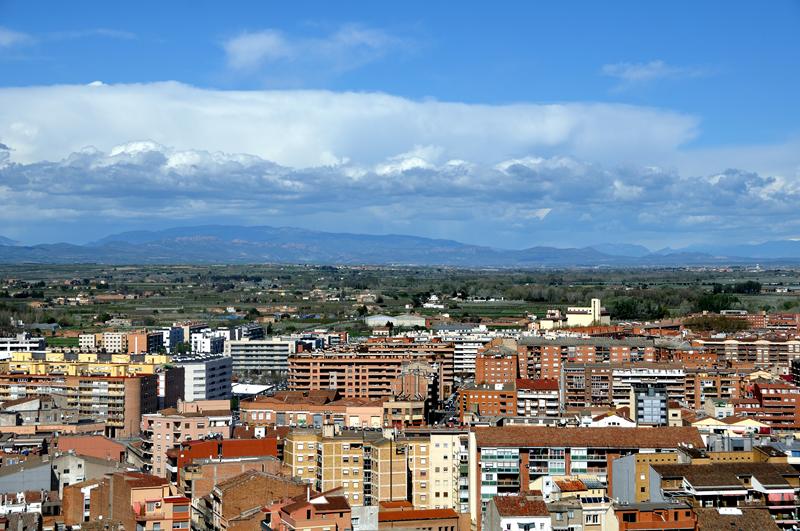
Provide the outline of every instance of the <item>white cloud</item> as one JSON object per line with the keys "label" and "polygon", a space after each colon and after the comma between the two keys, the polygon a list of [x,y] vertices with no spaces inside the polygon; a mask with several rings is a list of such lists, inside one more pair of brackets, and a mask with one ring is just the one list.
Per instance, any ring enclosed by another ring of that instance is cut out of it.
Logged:
{"label": "white cloud", "polygon": [[251,70],[276,62],[322,62],[331,68],[342,71],[357,67],[378,58],[399,40],[380,30],[354,25],[347,25],[324,37],[313,37],[301,38],[291,37],[276,29],[266,29],[254,32],[244,32],[224,42],[223,47],[226,53],[228,66],[236,70]]}
{"label": "white cloud", "polygon": [[344,160],[372,164],[384,162],[390,157],[426,146],[434,146],[442,160],[454,159],[490,163],[532,153],[565,155],[611,163],[629,162],[650,163],[672,158],[680,146],[696,137],[697,119],[688,115],[644,107],[609,104],[534,104],[484,105],[429,101],[419,101],[378,93],[337,93],[326,91],[234,91],[206,90],[172,82],[144,84],[92,86],[58,86],[0,89],[0,141],[14,148],[14,159],[22,163],[46,159],[57,160],[90,144],[104,151],[134,139],[148,139],[180,149],[247,153],[291,167],[315,166]]}
{"label": "white cloud", "polygon": [[[800,191],[790,180],[731,170],[706,176],[686,176],[652,167],[606,167],[570,157],[526,157],[487,164],[476,162],[437,162],[438,150],[427,146],[372,164],[344,162],[340,165],[292,168],[254,155],[169,148],[152,141],[135,141],[103,151],[87,147],[56,162],[2,163],[6,148],[0,148],[0,218],[12,221],[21,217],[20,208],[60,216],[79,224],[115,224],[122,220],[148,224],[160,219],[168,225],[180,219],[202,223],[222,218],[234,222],[287,224],[286,219],[317,219],[329,230],[332,220],[349,218],[351,230],[374,231],[376,224],[388,231],[406,231],[422,218],[427,226],[450,230],[455,225],[462,226],[469,242],[477,235],[512,229],[523,233],[539,229],[552,236],[564,230],[622,234],[643,230],[674,235],[712,229],[733,234],[755,232],[763,239],[771,232],[797,234],[796,206]],[[593,220],[576,226],[577,219]]]}
{"label": "white cloud", "polygon": [[707,70],[696,68],[681,67],[670,65],[661,60],[656,60],[644,63],[639,63],[621,62],[603,65],[601,72],[607,76],[617,78],[625,85],[639,84],[666,78],[675,78],[698,77],[707,75]]}
{"label": "white cloud", "polygon": [[33,38],[28,34],[0,26],[0,49],[33,42]]}

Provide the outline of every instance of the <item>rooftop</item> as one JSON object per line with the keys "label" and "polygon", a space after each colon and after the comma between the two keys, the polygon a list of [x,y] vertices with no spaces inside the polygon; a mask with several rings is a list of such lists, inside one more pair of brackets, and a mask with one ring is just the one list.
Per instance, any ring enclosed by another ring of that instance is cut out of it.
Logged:
{"label": "rooftop", "polygon": [[510,517],[541,516],[549,516],[549,511],[545,502],[542,500],[523,495],[516,495],[512,496],[498,496],[494,497],[492,502],[497,508],[498,512],[501,516]]}
{"label": "rooftop", "polygon": [[626,428],[617,427],[587,428],[581,427],[563,428],[536,426],[512,425],[499,427],[478,427],[474,430],[479,447],[580,447],[603,448],[676,448],[683,443],[701,447],[705,446],[698,430],[692,427]]}

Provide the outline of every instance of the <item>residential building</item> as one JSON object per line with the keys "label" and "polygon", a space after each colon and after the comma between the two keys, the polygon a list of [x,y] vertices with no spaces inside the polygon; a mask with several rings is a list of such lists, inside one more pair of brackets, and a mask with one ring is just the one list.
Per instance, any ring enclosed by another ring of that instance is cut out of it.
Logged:
{"label": "residential building", "polygon": [[13,352],[35,352],[44,353],[46,346],[45,339],[41,337],[32,337],[30,333],[24,332],[11,337],[0,337],[0,360],[10,359]]}
{"label": "residential building", "polygon": [[99,482],[96,487],[88,490],[89,514],[87,520],[84,512],[84,521],[102,521],[109,524],[119,523],[125,530],[156,530],[189,529],[191,499],[175,495],[174,487],[165,479],[137,472],[123,472],[114,474]]}
{"label": "residential building", "polygon": [[163,341],[164,337],[163,332],[142,330],[143,331],[129,332],[126,339],[127,347],[127,353],[131,354],[150,353],[155,353],[160,351],[164,346]]}
{"label": "residential building", "polygon": [[542,380],[516,379],[516,388],[517,416],[524,417],[556,417],[560,416],[560,393],[558,380]]}
{"label": "residential building", "polygon": [[613,458],[635,453],[660,453],[673,451],[682,445],[703,446],[703,441],[696,429],[687,427],[633,428],[612,427],[604,428],[557,428],[533,426],[504,426],[500,427],[477,427],[470,434],[470,514],[473,522],[479,522],[490,499],[499,495],[519,494],[531,489],[536,480],[545,476],[589,476],[607,484],[611,471],[610,463]]}
{"label": "residential building", "polygon": [[292,339],[285,339],[272,337],[264,339],[247,339],[233,340],[226,343],[225,348],[225,354],[232,358],[234,371],[238,372],[251,370],[268,372],[278,374],[285,374],[289,369],[289,359],[296,351],[296,342]]}
{"label": "residential building", "polygon": [[489,385],[469,384],[462,387],[458,390],[458,409],[461,422],[469,422],[478,417],[496,416],[508,417],[517,415],[517,397],[515,388],[513,384],[501,384]]}
{"label": "residential building", "polygon": [[158,379],[156,375],[121,376],[117,377],[97,376],[20,375],[4,373],[0,375],[0,401],[14,400],[30,396],[49,395],[58,395],[66,397],[68,409],[77,409],[79,416],[98,422],[105,423],[105,434],[111,437],[133,437],[139,434],[142,414],[156,411],[158,402]]}
{"label": "residential building", "polygon": [[222,331],[218,330],[205,329],[198,332],[193,333],[190,337],[191,352],[202,354],[222,354],[225,350],[227,330]]}
{"label": "residential building", "polygon": [[102,349],[108,353],[127,353],[127,333],[123,332],[104,332],[102,335]]}
{"label": "residential building", "polygon": [[505,344],[500,340],[494,340],[485,347],[477,356],[475,368],[475,384],[504,384],[513,383],[518,377],[518,364],[516,342],[511,342],[511,346]]}
{"label": "residential building", "polygon": [[334,425],[342,427],[367,427],[378,428],[383,426],[384,405],[382,401],[353,398],[342,399],[335,390],[318,390],[305,393],[296,391],[279,392],[272,396],[261,396],[239,402],[241,420],[249,425],[270,428],[285,426],[292,427],[310,427],[321,428],[325,425]]}
{"label": "residential building", "polygon": [[510,496],[495,496],[488,504],[485,516],[485,520],[481,528],[484,531],[549,531],[553,530],[550,514],[547,505],[540,496],[526,495],[512,495]]}
{"label": "residential building", "polygon": [[311,495],[308,485],[286,477],[254,470],[250,470],[239,475],[220,482],[214,487],[209,496],[205,498],[207,507],[203,517],[201,529],[212,531],[259,531],[264,517],[263,507],[270,506],[273,502],[297,496],[307,497]]}
{"label": "residential building", "polygon": [[232,418],[229,400],[208,400],[210,401],[179,402],[177,408],[170,408],[162,410],[157,413],[143,415],[141,420],[142,442],[141,450],[144,470],[160,477],[170,477],[170,474],[177,474],[177,467],[170,466],[167,456],[168,451],[185,441],[209,438],[229,438],[231,434]]}
{"label": "residential building", "polygon": [[333,426],[328,426],[321,431],[306,429],[293,429],[286,438],[284,448],[284,462],[291,470],[292,476],[312,485],[319,492],[340,487],[351,506],[377,506],[380,501],[407,500],[407,486],[406,482],[408,467],[406,458],[407,444],[384,438],[382,433],[373,431],[342,431],[336,435]]}
{"label": "residential building", "polygon": [[350,531],[353,527],[350,505],[345,497],[341,495],[339,489],[330,491],[311,496],[301,495],[270,504],[265,508],[266,516],[262,522],[262,527],[275,531]]}
{"label": "residential building", "polygon": [[172,357],[172,364],[184,369],[184,387],[182,395],[183,401],[212,400],[225,400],[231,398],[232,369],[232,358],[219,354],[188,354]]}

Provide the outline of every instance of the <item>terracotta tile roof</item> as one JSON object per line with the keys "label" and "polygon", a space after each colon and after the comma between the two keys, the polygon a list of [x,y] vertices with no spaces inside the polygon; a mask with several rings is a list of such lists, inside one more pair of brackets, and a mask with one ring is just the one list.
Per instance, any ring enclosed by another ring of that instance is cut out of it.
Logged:
{"label": "terracotta tile roof", "polygon": [[412,508],[413,506],[411,502],[407,500],[402,500],[398,501],[382,501],[378,504],[381,508],[392,509],[408,508]]}
{"label": "terracotta tile roof", "polygon": [[531,379],[516,379],[516,388],[520,389],[542,391],[559,391],[559,382],[554,379],[541,379],[537,380]]}
{"label": "terracotta tile roof", "polygon": [[741,514],[722,514],[715,508],[694,508],[698,518],[698,529],[705,531],[733,531],[744,530],[777,531],[780,529],[766,509],[740,509]]}
{"label": "terracotta tile roof", "polygon": [[556,484],[562,492],[578,492],[582,491],[587,490],[586,486],[582,481],[578,479],[570,480],[555,481]]}
{"label": "terracotta tile roof", "polygon": [[474,429],[479,447],[580,447],[603,448],[676,448],[681,444],[691,444],[697,447],[705,446],[697,429],[692,427],[628,428],[614,427],[586,428],[579,427],[569,428],[521,426],[479,427]]}
{"label": "terracotta tile roof", "polygon": [[168,484],[168,481],[164,478],[159,477],[148,474],[137,472],[126,472],[121,473],[131,488],[157,487]]}
{"label": "terracotta tile roof", "polygon": [[498,512],[501,516],[549,516],[549,512],[546,503],[543,501],[524,496],[496,496],[493,501],[497,508]]}
{"label": "terracotta tile roof", "polygon": [[417,520],[429,520],[458,518],[458,514],[452,509],[421,509],[419,510],[385,511],[379,512],[378,517],[378,522],[408,521]]}

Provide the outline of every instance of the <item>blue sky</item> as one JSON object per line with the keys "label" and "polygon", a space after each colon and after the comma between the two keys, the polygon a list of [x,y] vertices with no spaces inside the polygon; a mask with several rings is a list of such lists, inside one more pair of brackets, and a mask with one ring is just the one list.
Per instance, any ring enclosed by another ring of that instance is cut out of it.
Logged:
{"label": "blue sky", "polygon": [[795,208],[800,186],[800,2],[653,2],[463,3],[306,2],[286,3],[135,2],[127,3],[0,2],[0,144],[0,234],[26,242],[90,241],[115,231],[212,222],[287,225],[356,232],[400,232],[518,248],[541,244],[579,246],[605,241],[642,243],[654,247],[800,237],[800,219]]}

